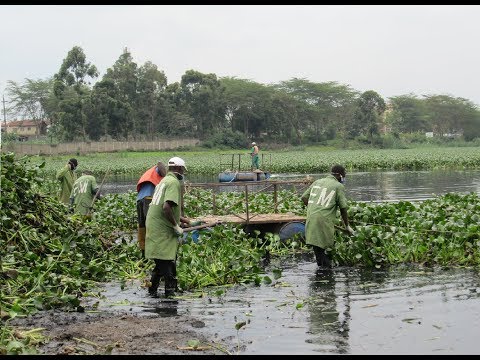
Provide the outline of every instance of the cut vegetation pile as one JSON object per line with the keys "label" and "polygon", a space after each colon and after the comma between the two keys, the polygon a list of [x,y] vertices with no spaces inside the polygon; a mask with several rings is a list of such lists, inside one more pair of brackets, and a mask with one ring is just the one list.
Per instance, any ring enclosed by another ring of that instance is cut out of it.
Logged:
{"label": "cut vegetation pile", "polygon": [[[44,163],[31,165],[27,157],[16,159],[13,153],[1,153],[0,238],[0,354],[23,354],[35,352],[35,345],[44,340],[39,331],[21,331],[9,326],[9,321],[18,316],[27,316],[37,311],[55,308],[84,312],[81,300],[95,283],[112,280],[149,279],[148,272],[153,266],[153,262],[140,259],[140,252],[133,236],[136,231],[136,193],[108,194],[96,203],[93,216],[89,218],[71,214],[66,206],[47,193],[52,184],[42,176]],[[373,203],[351,202],[348,213],[356,234],[350,237],[339,232],[333,249],[328,250],[335,265],[380,268],[406,263],[427,266],[480,266],[480,197],[476,194],[450,194],[421,202]],[[211,229],[202,230],[195,242],[189,232],[178,252],[177,282],[182,290],[203,292],[207,287],[220,296],[224,290],[216,287],[233,284],[248,283],[254,286],[275,284],[265,271],[266,259],[312,251],[305,243],[296,238],[281,242],[278,234],[254,232],[248,235],[242,228],[231,225],[218,225]],[[185,195],[185,210],[188,217],[200,217],[214,212],[229,213],[244,212],[244,202],[240,193],[216,193],[216,207],[211,204],[212,193],[207,190],[190,189]],[[279,212],[291,212],[305,217],[306,212],[296,191],[280,191],[277,198]],[[250,211],[258,213],[270,213],[275,200],[272,194],[250,192],[248,200]],[[275,279],[280,278],[282,269],[270,263],[269,268]]]}

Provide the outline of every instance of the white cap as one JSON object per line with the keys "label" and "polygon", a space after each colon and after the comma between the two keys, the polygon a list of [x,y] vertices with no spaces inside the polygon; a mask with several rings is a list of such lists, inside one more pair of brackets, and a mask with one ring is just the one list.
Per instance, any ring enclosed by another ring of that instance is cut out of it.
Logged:
{"label": "white cap", "polygon": [[256,145],[256,142],[252,142],[252,145]]}
{"label": "white cap", "polygon": [[184,167],[186,171],[186,168],[185,161],[179,157],[172,157],[168,162],[168,166],[175,166]]}

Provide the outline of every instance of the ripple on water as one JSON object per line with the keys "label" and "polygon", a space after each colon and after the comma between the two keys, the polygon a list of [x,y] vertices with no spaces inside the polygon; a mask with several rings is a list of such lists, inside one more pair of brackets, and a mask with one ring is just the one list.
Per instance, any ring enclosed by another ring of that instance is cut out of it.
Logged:
{"label": "ripple on water", "polygon": [[[219,297],[211,295],[201,298],[179,297],[176,303],[147,297],[145,289],[136,282],[127,283],[123,290],[118,283],[105,284],[101,292],[103,296],[88,300],[99,303],[98,308],[106,311],[125,310],[142,314],[165,316],[191,315],[204,325],[203,329],[222,338],[235,338],[240,345],[240,354],[432,354],[478,354],[477,335],[480,331],[479,278],[477,271],[467,269],[445,270],[430,270],[401,267],[387,271],[365,270],[343,267],[335,268],[330,271],[317,271],[317,267],[310,257],[301,260],[288,259],[282,266],[282,276],[268,285],[240,285],[227,288],[225,294]],[[234,327],[243,322],[239,330]]]}

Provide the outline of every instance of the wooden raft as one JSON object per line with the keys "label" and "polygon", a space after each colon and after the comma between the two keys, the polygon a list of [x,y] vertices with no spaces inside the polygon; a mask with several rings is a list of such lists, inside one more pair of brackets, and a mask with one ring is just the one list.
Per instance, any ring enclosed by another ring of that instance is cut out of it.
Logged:
{"label": "wooden raft", "polygon": [[[218,189],[221,187],[235,186],[239,188],[243,188],[244,198],[238,202],[243,204],[246,212],[244,213],[221,215],[216,215],[217,208],[216,203],[216,193],[212,192],[212,206],[214,215],[210,215],[200,216],[191,220],[200,220],[204,224],[184,229],[184,231],[190,231],[213,226],[223,223],[227,223],[241,225],[258,225],[279,224],[293,222],[306,222],[306,217],[293,214],[294,213],[278,213],[278,196],[277,194],[281,187],[288,186],[300,187],[300,189],[308,187],[313,182],[313,178],[307,177],[308,178],[298,180],[282,181],[270,180],[266,181],[253,181],[238,183],[203,183],[187,184],[185,188],[187,192],[192,188],[209,188]],[[273,190],[273,205],[272,213],[257,214],[249,212],[249,200],[248,202],[249,188],[251,185],[264,185],[264,187],[253,193],[259,193]]]}

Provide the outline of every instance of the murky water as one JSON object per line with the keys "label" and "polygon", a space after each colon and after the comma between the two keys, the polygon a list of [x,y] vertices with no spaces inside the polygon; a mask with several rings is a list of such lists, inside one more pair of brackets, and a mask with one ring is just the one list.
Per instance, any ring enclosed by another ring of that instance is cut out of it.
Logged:
{"label": "murky water", "polygon": [[[465,193],[473,192],[480,193],[480,170],[434,170],[432,171],[402,171],[404,172],[390,171],[355,172],[347,173],[346,182],[346,192],[349,199],[357,201],[387,201],[410,200],[422,200],[430,198],[450,192]],[[293,174],[278,174],[278,179],[294,179],[299,177],[299,175]],[[324,176],[327,174],[310,174],[316,179]]]}
{"label": "murky water", "polygon": [[[380,171],[366,172],[352,172],[347,174],[346,190],[348,198],[355,201],[387,201],[410,200],[422,200],[450,192],[466,193],[473,192],[480,193],[480,170],[436,170],[432,171],[419,171],[391,172]],[[107,180],[103,187],[104,193],[119,193],[129,191],[135,191],[137,179],[115,177]],[[307,174],[272,174],[272,179],[289,180],[304,178]],[[218,182],[219,179],[201,176],[187,178],[191,183],[202,182]],[[324,176],[327,174],[308,174],[316,179]]]}
{"label": "murky water", "polygon": [[[146,292],[136,281],[128,284],[123,291],[118,283],[107,284],[103,293],[106,297],[99,305],[100,310],[127,310],[138,314],[154,312],[161,316],[193,315],[205,324],[204,331],[217,335],[219,344],[225,338],[235,339],[238,354],[453,354],[479,354],[480,312],[480,277],[478,271],[466,269],[446,270],[401,267],[387,271],[365,270],[341,267],[330,270],[318,270],[313,258],[305,255],[301,258],[284,259],[281,264],[271,264],[267,270],[279,265],[283,270],[282,276],[269,285],[244,285],[231,288],[222,297],[210,296],[202,298],[180,298],[176,303],[147,297]],[[237,331],[235,325],[242,322],[247,323]]]}
{"label": "murky water", "polygon": [[[202,298],[181,298],[175,303],[147,297],[145,289],[136,281],[129,284],[122,290],[120,284],[114,283],[107,284],[104,290],[105,299],[100,301],[99,310],[126,310],[141,314],[156,313],[160,316],[193,315],[205,323],[204,331],[216,335],[220,344],[222,339],[233,338],[238,342],[237,354],[480,354],[480,312],[480,277],[478,271],[470,269],[423,269],[403,267],[382,271],[340,267],[327,272],[318,271],[312,254],[299,258],[284,259],[281,264],[271,264],[267,269],[267,273],[276,265],[283,269],[283,276],[270,285],[245,285],[229,288],[223,297],[209,296]],[[347,198],[357,201],[380,201],[421,200],[451,192],[466,193],[473,192],[480,193],[480,170],[462,171],[438,170],[403,172],[360,172],[347,174]],[[136,178],[122,182],[117,180],[105,184],[106,192],[135,191]],[[299,178],[306,175],[277,174],[273,177],[283,180]],[[200,178],[188,180],[197,182],[216,181]],[[235,325],[242,322],[247,323],[237,331]],[[326,174],[310,174],[316,178]]]}

